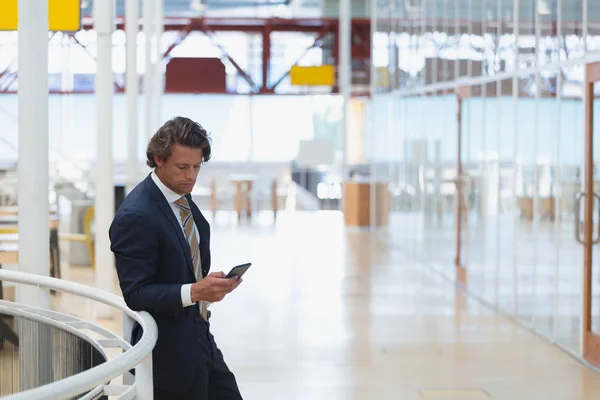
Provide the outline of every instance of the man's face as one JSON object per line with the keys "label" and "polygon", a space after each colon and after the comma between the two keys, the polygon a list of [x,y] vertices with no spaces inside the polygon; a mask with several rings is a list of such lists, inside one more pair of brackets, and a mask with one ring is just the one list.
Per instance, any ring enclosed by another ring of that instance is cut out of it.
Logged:
{"label": "man's face", "polygon": [[191,192],[195,184],[201,166],[203,154],[203,150],[199,148],[192,148],[177,144],[174,144],[172,148],[172,155],[165,160],[162,160],[155,156],[155,162],[157,166],[156,173],[164,184],[170,189],[179,194],[183,195]]}

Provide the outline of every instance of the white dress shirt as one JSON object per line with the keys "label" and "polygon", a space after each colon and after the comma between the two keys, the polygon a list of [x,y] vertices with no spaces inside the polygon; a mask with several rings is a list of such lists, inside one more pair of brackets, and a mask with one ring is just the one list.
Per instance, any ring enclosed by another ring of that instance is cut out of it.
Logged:
{"label": "white dress shirt", "polygon": [[[185,230],[184,230],[180,215],[180,206],[174,202],[179,200],[182,196],[176,193],[163,184],[154,171],[150,174],[153,180],[169,204],[185,236]],[[181,298],[183,307],[187,307],[194,304],[191,300],[191,284],[184,284],[181,288]],[[200,236],[195,223],[193,227],[196,233],[196,237],[200,240]]]}

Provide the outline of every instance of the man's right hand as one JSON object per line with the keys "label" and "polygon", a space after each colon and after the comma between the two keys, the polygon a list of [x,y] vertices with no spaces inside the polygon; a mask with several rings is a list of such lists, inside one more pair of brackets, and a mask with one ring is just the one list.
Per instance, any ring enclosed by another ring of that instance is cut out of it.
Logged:
{"label": "man's right hand", "polygon": [[242,280],[236,276],[225,280],[226,275],[222,272],[213,272],[208,275],[198,282],[191,285],[191,298],[192,302],[205,301],[212,303],[221,301],[226,295],[230,293],[241,284]]}

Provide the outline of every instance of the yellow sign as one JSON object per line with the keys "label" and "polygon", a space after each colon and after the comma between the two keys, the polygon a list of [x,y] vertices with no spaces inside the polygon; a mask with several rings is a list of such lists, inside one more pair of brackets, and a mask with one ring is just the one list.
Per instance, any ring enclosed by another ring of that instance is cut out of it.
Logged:
{"label": "yellow sign", "polygon": [[320,66],[292,66],[290,73],[290,80],[292,85],[311,86],[333,86],[335,81],[335,67],[332,65],[324,65]]}
{"label": "yellow sign", "polygon": [[[80,30],[81,24],[81,7],[80,0],[48,0],[49,28],[50,31],[57,31],[74,32]],[[18,0],[0,0],[0,31],[18,31]]]}

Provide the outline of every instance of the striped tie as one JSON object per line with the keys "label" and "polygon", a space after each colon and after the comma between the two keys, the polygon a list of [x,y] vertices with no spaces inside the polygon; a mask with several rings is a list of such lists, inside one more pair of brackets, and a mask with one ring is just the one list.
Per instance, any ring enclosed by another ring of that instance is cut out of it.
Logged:
{"label": "striped tie", "polygon": [[[180,208],[180,216],[186,239],[189,245],[191,258],[195,277],[198,282],[204,278],[201,270],[201,262],[199,246],[199,239],[196,234],[196,229],[194,229],[194,220],[191,212],[189,203],[185,197],[182,197],[175,202]],[[203,318],[208,322],[207,304],[203,301],[199,303],[200,308],[200,312]]]}

